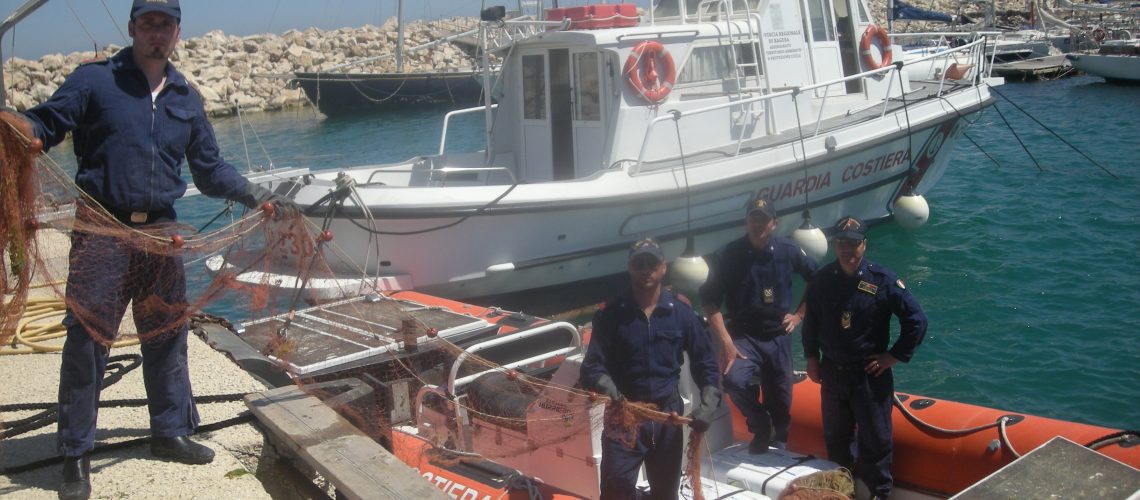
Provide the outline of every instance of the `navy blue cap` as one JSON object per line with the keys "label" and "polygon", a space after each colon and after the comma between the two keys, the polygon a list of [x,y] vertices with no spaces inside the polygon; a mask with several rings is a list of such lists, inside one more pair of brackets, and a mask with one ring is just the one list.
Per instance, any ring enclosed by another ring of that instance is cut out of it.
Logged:
{"label": "navy blue cap", "polygon": [[151,12],[160,12],[181,21],[181,14],[179,0],[134,0],[131,10],[130,16],[132,20],[141,15]]}
{"label": "navy blue cap", "polygon": [[659,261],[664,261],[664,254],[660,247],[655,241],[650,238],[645,238],[634,243],[629,252],[629,260],[632,260],[640,255],[646,254],[654,256]]}
{"label": "navy blue cap", "polygon": [[866,237],[866,224],[860,219],[853,216],[845,216],[835,223],[834,228],[830,239],[848,239],[858,241],[863,241]]}
{"label": "navy blue cap", "polygon": [[746,216],[751,216],[752,214],[757,212],[762,213],[769,219],[776,219],[776,212],[771,202],[764,198],[756,198],[748,203],[746,211]]}

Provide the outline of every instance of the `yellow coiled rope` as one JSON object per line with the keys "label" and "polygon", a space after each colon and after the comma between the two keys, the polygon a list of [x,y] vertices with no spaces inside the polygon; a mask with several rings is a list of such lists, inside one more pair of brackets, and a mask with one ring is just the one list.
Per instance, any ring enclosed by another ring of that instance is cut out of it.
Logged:
{"label": "yellow coiled rope", "polygon": [[[57,352],[62,350],[62,343],[55,340],[66,337],[66,328],[61,324],[67,307],[62,299],[54,298],[27,298],[27,306],[16,327],[13,345],[26,346],[0,350],[0,355],[28,354],[42,352]],[[117,341],[111,345],[115,348],[135,345],[139,342],[136,337],[127,340]],[[53,321],[47,321],[56,317],[60,319]]]}

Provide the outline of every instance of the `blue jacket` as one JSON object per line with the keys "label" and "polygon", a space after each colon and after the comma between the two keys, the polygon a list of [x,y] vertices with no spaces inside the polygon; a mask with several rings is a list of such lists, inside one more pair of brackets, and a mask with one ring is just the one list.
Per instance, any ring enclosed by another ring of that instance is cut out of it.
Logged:
{"label": "blue jacket", "polygon": [[78,166],[75,183],[84,191],[109,209],[123,212],[172,210],[175,201],[185,194],[187,183],[181,178],[181,165],[186,159],[196,186],[207,196],[235,199],[246,191],[248,183],[233,166],[222,159],[212,127],[206,117],[201,97],[171,64],[166,65],[166,84],[153,103],[145,74],[133,63],[132,48],[128,47],[109,58],[79,66],[48,101],[24,113],[32,122],[36,136],[49,148],[58,144],[72,131]]}
{"label": "blue jacket", "polygon": [[781,325],[784,317],[792,308],[792,277],[796,273],[809,282],[818,265],[796,245],[786,238],[772,236],[767,249],[756,251],[746,236],[723,245],[710,259],[710,275],[700,291],[702,304],[718,307],[724,306],[726,310],[725,316],[731,333],[735,336],[742,331],[765,339],[784,335],[785,331]]}
{"label": "blue jacket", "polygon": [[806,295],[807,310],[803,325],[803,344],[805,357],[819,359],[820,355],[829,362],[846,365],[863,363],[868,356],[888,352],[892,313],[899,318],[901,329],[899,338],[889,350],[891,355],[902,362],[908,362],[923,339],[927,329],[928,320],[921,307],[902,282],[892,271],[864,259],[855,276],[848,277],[835,261],[819,269]]}
{"label": "blue jacket", "polygon": [[684,353],[688,352],[691,374],[698,387],[712,386],[719,388],[719,371],[708,334],[699,319],[690,307],[675,300],[669,290],[663,290],[651,317],[647,318],[629,293],[612,300],[596,313],[593,320],[593,332],[580,372],[582,386],[594,389],[597,380],[604,374],[609,374],[623,396],[635,401],[654,402],[668,402],[677,395],[679,378]]}

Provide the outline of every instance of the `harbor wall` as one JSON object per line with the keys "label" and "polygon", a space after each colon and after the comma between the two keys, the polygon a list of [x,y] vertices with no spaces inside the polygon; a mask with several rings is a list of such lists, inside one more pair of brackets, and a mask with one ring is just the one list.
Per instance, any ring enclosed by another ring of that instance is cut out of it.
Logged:
{"label": "harbor wall", "polygon": [[[398,36],[396,20],[392,18],[380,27],[370,25],[326,31],[312,28],[303,31],[291,30],[281,34],[262,34],[238,37],[216,30],[199,37],[182,40],[172,58],[175,65],[201,93],[209,116],[233,115],[239,105],[242,112],[281,110],[309,105],[304,93],[287,85],[292,73],[324,71],[348,62],[394,54]],[[123,46],[109,45],[97,52],[92,51],[47,55],[37,60],[11,58],[4,63],[4,75],[9,107],[25,110],[48,99],[74,69],[85,62],[102,59],[120,50]],[[409,72],[471,70],[473,62],[460,44],[444,43],[426,49],[404,53],[404,70]],[[470,18],[454,18],[425,22],[409,22],[405,29],[405,47],[415,47],[473,27],[478,20]],[[388,57],[344,70],[354,72],[396,72],[396,58]]]}

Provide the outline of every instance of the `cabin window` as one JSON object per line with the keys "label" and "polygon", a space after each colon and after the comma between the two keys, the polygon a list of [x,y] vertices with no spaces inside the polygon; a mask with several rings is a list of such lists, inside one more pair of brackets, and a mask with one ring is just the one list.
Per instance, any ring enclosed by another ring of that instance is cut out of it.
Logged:
{"label": "cabin window", "polygon": [[805,0],[808,6],[811,25],[812,40],[818,42],[835,41],[835,29],[832,23],[831,16],[827,15],[827,4],[826,0]]}
{"label": "cabin window", "polygon": [[[697,20],[703,10],[705,21],[717,14],[718,2],[705,2],[701,5],[703,0],[653,0],[653,15],[658,18],[679,17],[679,12],[678,8],[683,2],[686,13],[686,17],[693,21]],[[758,10],[762,0],[732,0],[734,12],[740,14],[744,12],[749,8],[753,11]]]}
{"label": "cabin window", "polygon": [[870,19],[861,0],[856,0],[855,2],[858,7],[858,14],[859,16],[858,21],[861,23],[866,23],[870,22]]}
{"label": "cabin window", "polygon": [[546,78],[545,57],[541,55],[530,55],[522,57],[524,119],[546,120]]}
{"label": "cabin window", "polygon": [[[735,77],[733,61],[734,53],[732,46],[709,46],[707,47],[694,47],[689,57],[677,78],[677,84],[713,81],[717,81]],[[757,61],[753,44],[735,44],[735,56],[737,64],[750,64]],[[744,66],[741,76],[757,76],[759,70],[758,66]]]}
{"label": "cabin window", "polygon": [[574,72],[576,79],[574,90],[574,119],[581,121],[597,121],[601,120],[600,103],[600,80],[598,58],[598,54],[593,52],[577,53],[573,55]]}

